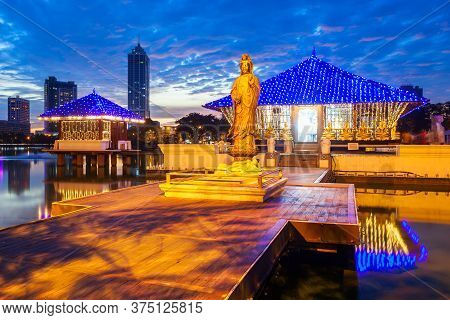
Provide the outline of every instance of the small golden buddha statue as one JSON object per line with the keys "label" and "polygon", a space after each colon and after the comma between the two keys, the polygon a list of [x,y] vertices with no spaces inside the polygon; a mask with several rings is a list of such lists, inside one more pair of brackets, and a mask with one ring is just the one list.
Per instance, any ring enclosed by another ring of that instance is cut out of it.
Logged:
{"label": "small golden buddha statue", "polygon": [[348,121],[347,120],[344,124],[344,128],[341,131],[340,136],[340,140],[353,140],[353,134],[352,130],[349,125]]}
{"label": "small golden buddha statue", "polygon": [[401,138],[400,134],[401,133],[397,132],[395,125],[392,129],[391,127],[391,140],[400,140]]}
{"label": "small golden buddha statue", "polygon": [[387,129],[386,122],[383,120],[382,119],[379,123],[377,128],[375,132],[375,136],[376,140],[389,140],[390,137],[388,127]]}
{"label": "small golden buddha statue", "polygon": [[331,121],[329,121],[327,126],[324,130],[322,135],[322,139],[334,140],[336,137],[336,135],[334,131],[333,130],[332,126]]}
{"label": "small golden buddha statue", "polygon": [[270,124],[269,127],[265,130],[264,135],[265,138],[268,139],[274,136],[274,130]]}
{"label": "small golden buddha statue", "polygon": [[356,140],[370,140],[371,136],[369,130],[369,129],[363,121],[361,124],[361,125],[358,130],[356,134]]}

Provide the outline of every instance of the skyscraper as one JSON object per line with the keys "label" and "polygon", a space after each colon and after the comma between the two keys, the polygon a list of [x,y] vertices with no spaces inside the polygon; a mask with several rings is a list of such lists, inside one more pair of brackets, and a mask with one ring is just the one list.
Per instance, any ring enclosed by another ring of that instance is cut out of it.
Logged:
{"label": "skyscraper", "polygon": [[[44,91],[44,111],[50,110],[60,106],[66,103],[77,99],[77,85],[72,81],[65,82],[59,81],[53,76],[49,76],[49,78],[45,80]],[[57,130],[55,123],[44,122],[44,127],[46,132],[56,132]]]}
{"label": "skyscraper", "polygon": [[30,104],[29,100],[24,99],[17,96],[15,97],[8,97],[8,122],[13,123],[19,125],[24,130],[19,130],[25,134],[30,134]]}
{"label": "skyscraper", "polygon": [[145,118],[150,118],[149,101],[149,59],[145,51],[138,42],[137,46],[128,54],[128,108],[132,111]]}

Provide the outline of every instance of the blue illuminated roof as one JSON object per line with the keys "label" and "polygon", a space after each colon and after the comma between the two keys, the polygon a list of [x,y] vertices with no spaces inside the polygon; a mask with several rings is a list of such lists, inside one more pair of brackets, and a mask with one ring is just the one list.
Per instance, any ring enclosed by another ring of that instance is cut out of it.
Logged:
{"label": "blue illuminated roof", "polygon": [[67,103],[59,107],[49,110],[48,110],[38,117],[42,120],[60,120],[61,118],[68,119],[77,119],[81,118],[98,119],[105,119],[132,122],[144,122],[143,118],[135,113],[118,105],[110,100],[106,99],[99,95],[94,90],[93,93],[81,98]]}
{"label": "blue illuminated roof", "polygon": [[[334,66],[316,57],[314,51],[312,56],[299,64],[261,83],[261,91],[258,105],[300,105],[323,104],[360,103],[389,102],[408,102],[420,104],[428,103],[428,99],[418,97],[415,93],[397,88],[392,87],[385,84],[367,79],[356,75]],[[203,107],[214,110],[218,108],[232,106],[231,98],[229,94],[228,96],[206,104]]]}

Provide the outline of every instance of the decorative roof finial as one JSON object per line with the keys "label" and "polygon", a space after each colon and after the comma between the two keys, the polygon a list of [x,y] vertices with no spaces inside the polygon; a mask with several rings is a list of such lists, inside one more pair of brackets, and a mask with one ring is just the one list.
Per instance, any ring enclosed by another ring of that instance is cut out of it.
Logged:
{"label": "decorative roof finial", "polygon": [[138,46],[140,46],[140,34],[138,34]]}
{"label": "decorative roof finial", "polygon": [[316,50],[314,45],[313,48],[311,56],[316,57]]}
{"label": "decorative roof finial", "polygon": [[96,94],[96,91],[94,87],[93,90],[93,94]]}

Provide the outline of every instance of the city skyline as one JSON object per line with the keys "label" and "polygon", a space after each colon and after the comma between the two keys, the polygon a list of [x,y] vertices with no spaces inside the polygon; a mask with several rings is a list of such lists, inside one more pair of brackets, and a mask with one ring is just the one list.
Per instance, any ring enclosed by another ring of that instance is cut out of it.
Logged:
{"label": "city skyline", "polygon": [[[447,21],[449,6],[442,6],[442,1],[429,1],[423,4],[416,1],[400,1],[394,4],[387,1],[378,1],[367,4],[357,4],[344,0],[338,9],[330,2],[318,4],[311,2],[300,5],[290,1],[281,7],[269,2],[260,2],[258,6],[237,11],[229,2],[210,3],[202,2],[186,4],[174,0],[166,4],[125,1],[118,3],[97,2],[88,4],[65,3],[53,7],[51,1],[1,1],[0,6],[0,102],[2,106],[7,97],[18,95],[31,101],[31,124],[35,130],[43,125],[35,119],[43,109],[43,79],[51,75],[78,83],[80,97],[86,95],[94,89],[123,106],[127,106],[127,53],[136,45],[137,36],[141,34],[141,43],[152,61],[150,68],[151,112],[154,119],[167,122],[193,111],[202,112],[201,105],[230,93],[231,81],[238,73],[237,63],[242,52],[249,52],[255,61],[255,73],[264,80],[300,62],[311,54],[312,47],[316,47],[318,57],[356,74],[397,87],[410,83],[424,88],[424,94],[432,103],[443,102],[449,99],[448,77],[450,73],[448,44],[450,27]],[[58,14],[58,10],[73,13],[69,16]],[[144,17],[139,14],[144,11],[150,13]]]}

